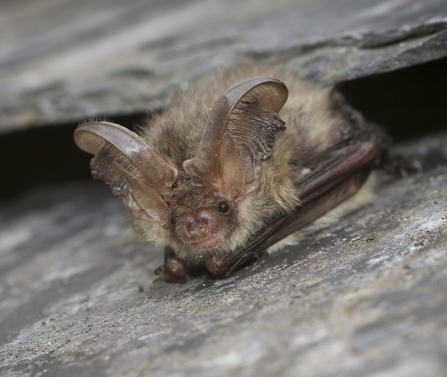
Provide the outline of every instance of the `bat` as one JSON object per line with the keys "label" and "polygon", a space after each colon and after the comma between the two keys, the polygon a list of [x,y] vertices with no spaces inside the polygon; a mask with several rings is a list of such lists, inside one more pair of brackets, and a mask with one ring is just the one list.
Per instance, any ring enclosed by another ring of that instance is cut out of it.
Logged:
{"label": "bat", "polygon": [[74,133],[75,142],[83,150],[94,155],[91,161],[92,175],[110,185],[114,194],[121,196],[130,213],[135,229],[146,239],[165,246],[164,264],[156,269],[152,279],[161,276],[177,282],[185,282],[190,273],[204,271],[218,278],[228,277],[240,267],[266,250],[270,252],[298,242],[299,232],[335,212],[339,216],[371,200],[369,178],[372,170],[381,164],[391,141],[381,128],[365,120],[359,112],[353,109],[336,89],[300,79],[283,68],[240,64],[219,71],[171,99],[163,112],[155,115],[135,133],[117,124],[103,121],[90,121],[79,126]]}

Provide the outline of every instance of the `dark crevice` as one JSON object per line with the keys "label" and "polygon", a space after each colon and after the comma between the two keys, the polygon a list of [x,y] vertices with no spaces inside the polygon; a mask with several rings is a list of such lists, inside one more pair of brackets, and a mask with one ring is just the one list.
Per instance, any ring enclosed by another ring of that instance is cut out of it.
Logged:
{"label": "dark crevice", "polygon": [[[420,137],[425,134],[447,130],[447,58],[391,72],[362,78],[341,83],[339,89],[353,106],[362,112],[368,120],[386,127],[396,141],[400,141]],[[77,148],[73,141],[73,132],[77,125],[73,123],[62,125],[34,128],[0,135],[0,173],[2,178],[0,188],[0,200],[7,200],[37,186],[57,185],[77,180],[91,179],[89,164],[91,156]],[[133,129],[142,119],[144,114],[137,114],[133,116],[113,117],[113,121]]]}
{"label": "dark crevice", "polygon": [[[92,179],[90,171],[89,162],[92,156],[82,151],[74,144],[73,133],[78,124],[72,123],[43,127],[37,127],[0,135],[0,174],[1,178],[0,193],[0,201],[8,200],[36,186],[43,186],[64,184],[74,180]],[[139,123],[145,117],[142,113],[134,116],[114,117],[113,121],[131,129]]]}
{"label": "dark crevice", "polygon": [[368,120],[385,127],[396,142],[447,129],[447,59],[443,59],[391,72],[370,76],[341,83],[338,88],[346,97],[349,103],[361,112]]}

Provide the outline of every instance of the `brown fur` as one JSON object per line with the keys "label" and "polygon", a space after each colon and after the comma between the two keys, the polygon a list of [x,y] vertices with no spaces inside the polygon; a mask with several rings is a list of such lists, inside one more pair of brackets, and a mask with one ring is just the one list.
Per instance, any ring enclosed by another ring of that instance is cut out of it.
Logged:
{"label": "brown fur", "polygon": [[[199,253],[191,249],[173,234],[146,222],[136,221],[136,227],[148,239],[171,246],[179,257],[186,261],[197,263],[212,255],[230,252],[245,244],[252,235],[267,225],[270,220],[277,215],[291,212],[299,203],[295,188],[297,183],[302,179],[305,171],[314,167],[321,161],[325,152],[341,141],[344,136],[343,128],[347,126],[341,111],[334,111],[334,105],[331,100],[331,88],[321,86],[299,79],[292,74],[274,67],[258,67],[239,65],[221,70],[173,98],[162,114],[157,115],[141,128],[141,135],[179,169],[180,177],[176,197],[185,203],[184,210],[175,205],[172,211],[179,213],[201,205],[204,199],[196,187],[191,186],[188,177],[182,170],[183,161],[193,158],[200,142],[202,131],[211,108],[221,94],[232,87],[249,79],[261,77],[272,77],[283,81],[289,89],[289,99],[279,114],[286,123],[287,129],[277,134],[272,153],[266,160],[261,161],[262,175],[259,189],[249,194],[241,201],[226,224],[226,235],[223,243],[217,248]],[[206,195],[209,205],[213,205],[213,200]]]}

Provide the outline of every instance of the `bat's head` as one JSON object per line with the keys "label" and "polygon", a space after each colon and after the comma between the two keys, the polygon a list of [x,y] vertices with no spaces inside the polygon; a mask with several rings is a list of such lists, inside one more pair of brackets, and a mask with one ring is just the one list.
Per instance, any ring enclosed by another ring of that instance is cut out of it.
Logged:
{"label": "bat's head", "polygon": [[236,229],[241,226],[239,217],[248,196],[259,188],[261,177],[260,161],[270,156],[277,131],[285,128],[284,123],[277,114],[287,100],[288,90],[282,82],[269,78],[260,78],[247,81],[231,89],[222,95],[212,108],[204,127],[200,143],[194,157],[177,166],[141,137],[121,126],[105,122],[90,122],[79,126],[75,132],[75,141],[80,148],[95,155],[91,163],[93,176],[102,179],[111,185],[114,193],[122,197],[132,216],[150,239],[170,245],[176,251],[197,254],[207,254],[236,247],[234,234]]}

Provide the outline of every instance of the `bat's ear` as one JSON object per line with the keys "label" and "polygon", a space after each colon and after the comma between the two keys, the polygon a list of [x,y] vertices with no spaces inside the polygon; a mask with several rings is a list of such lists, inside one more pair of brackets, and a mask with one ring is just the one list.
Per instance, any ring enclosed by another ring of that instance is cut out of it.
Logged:
{"label": "bat's ear", "polygon": [[170,219],[168,208],[165,200],[171,191],[173,185],[177,178],[178,172],[174,166],[165,160],[163,156],[143,139],[133,132],[119,125],[106,122],[89,122],[79,126],[75,131],[74,138],[77,145],[85,151],[95,155],[91,162],[92,176],[103,180],[112,187],[113,193],[122,197],[131,214],[134,218],[159,223],[166,227]]}
{"label": "bat's ear", "polygon": [[284,123],[279,117],[277,113],[284,105],[288,96],[288,89],[281,81],[271,78],[260,78],[247,81],[229,90],[220,97],[211,110],[204,128],[200,144],[196,155],[193,159],[184,161],[183,169],[192,176],[211,183],[231,197],[243,197],[257,188],[260,182],[260,161],[270,156],[276,133],[280,130],[285,129]]}

